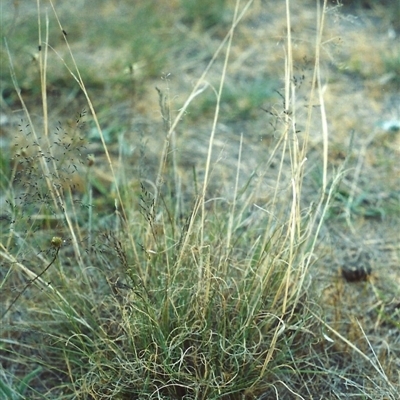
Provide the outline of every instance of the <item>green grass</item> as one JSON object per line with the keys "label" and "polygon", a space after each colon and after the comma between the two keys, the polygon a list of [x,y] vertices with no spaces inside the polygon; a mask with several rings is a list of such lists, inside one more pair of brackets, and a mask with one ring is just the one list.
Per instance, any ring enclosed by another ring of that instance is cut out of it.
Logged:
{"label": "green grass", "polygon": [[[216,26],[220,26],[222,22],[227,22],[227,18],[226,13],[229,9],[226,0],[215,0],[217,1],[208,0],[201,2],[194,0],[181,0],[180,2],[183,12],[183,22],[193,25],[199,25],[203,29],[211,28]],[[230,22],[228,18],[228,23]]]}
{"label": "green grass", "polygon": [[[276,88],[273,87],[274,83],[266,79],[256,79],[252,82],[244,81],[239,78],[228,83],[221,96],[223,120],[225,122],[235,122],[246,121],[254,117],[260,113],[260,109],[265,103],[270,101],[275,95]],[[215,110],[215,93],[210,86],[203,95],[196,101],[194,101],[188,109],[186,119],[190,121],[195,121],[207,115],[212,116]]]}
{"label": "green grass", "polygon": [[[342,279],[321,287],[313,283],[313,269],[321,267],[322,247],[330,224],[341,222],[338,213],[349,213],[357,218],[365,203],[360,167],[349,191],[344,190],[353,167],[340,162],[336,170],[330,165],[328,132],[322,85],[318,81],[322,66],[316,61],[311,80],[301,84],[307,95],[298,97],[290,15],[287,20],[278,89],[271,80],[251,77],[233,85],[235,74],[230,70],[235,54],[235,34],[251,15],[253,2],[222,2],[208,14],[194,14],[198,3],[182,2],[177,21],[200,25],[200,30],[208,33],[229,7],[232,24],[218,26],[227,35],[219,39],[201,75],[192,82],[192,88],[175,99],[173,82],[165,73],[156,93],[157,119],[148,125],[126,113],[117,118],[110,98],[130,104],[145,96],[146,83],[160,73],[170,57],[180,53],[173,34],[165,29],[174,18],[155,2],[141,3],[135,8],[132,41],[126,37],[133,11],[127,4],[107,11],[107,2],[99,2],[99,14],[119,16],[109,26],[110,37],[102,28],[108,18],[91,19],[87,9],[75,20],[61,7],[51,11],[49,32],[45,27],[45,15],[40,14],[42,35],[60,38],[56,54],[44,44],[35,61],[37,72],[30,78],[22,74],[27,65],[19,64],[20,51],[8,38],[3,51],[11,63],[11,79],[1,76],[16,93],[5,98],[8,107],[20,110],[10,160],[1,156],[3,192],[0,246],[1,284],[0,394],[9,399],[245,399],[314,397],[324,393],[332,399],[350,395],[372,399],[397,398],[392,358],[385,364],[384,353],[376,353],[361,325],[353,319],[346,334],[345,312],[336,306],[340,303]],[[274,119],[267,143],[254,143],[241,133],[230,145],[234,155],[225,168],[218,135],[220,121],[250,120],[257,117],[257,109],[272,101],[272,88],[282,93],[279,103],[268,107],[268,117]],[[108,65],[112,76],[76,58],[74,48],[82,42],[89,47],[101,44],[111,55],[109,37],[120,38],[128,55],[117,55]],[[192,140],[186,128],[209,134],[198,146],[197,160],[192,160],[190,172],[181,162]],[[143,71],[133,79],[144,91],[130,93],[120,71],[127,60]],[[320,27],[310,59],[318,60],[323,48],[324,9],[315,14],[315,25]],[[396,327],[397,312],[390,308],[371,309],[374,315]],[[62,120],[58,120],[56,96],[50,89],[63,80],[62,97],[72,93],[72,100],[60,100]],[[310,154],[314,138],[315,119],[320,120],[318,158]],[[200,91],[207,80],[213,81],[213,97]],[[335,311],[327,315],[321,300],[328,298]],[[200,102],[201,106],[192,119],[184,116]],[[319,182],[309,191],[309,174]],[[381,305],[392,301],[380,294]],[[103,87],[106,99],[97,98]],[[376,376],[372,382],[366,376]]]}
{"label": "green grass", "polygon": [[3,381],[3,379],[0,379],[0,394],[5,398],[9,400],[19,400],[25,398],[25,394],[31,382],[35,377],[39,375],[43,368],[39,367],[34,370],[28,374],[22,379],[18,382],[11,382]]}
{"label": "green grass", "polygon": [[[77,49],[73,54],[80,67],[80,73],[86,84],[97,94],[97,103],[103,107],[108,104],[107,98],[102,98],[101,94],[108,86],[121,99],[134,94],[139,96],[143,90],[141,82],[158,76],[166,63],[167,51],[178,39],[175,29],[170,29],[172,22],[170,14],[163,13],[157,1],[140,2],[133,7],[129,5],[115,7],[106,2],[101,1],[96,4],[96,18],[92,17],[93,10],[89,7],[60,7],[59,11],[62,16],[63,30],[67,35],[69,44]],[[38,38],[39,31],[44,42],[48,34],[50,48],[46,70],[46,79],[49,92],[67,92],[68,90],[77,95],[75,83],[67,69],[61,68],[57,58],[63,56],[68,64],[71,60],[62,33],[56,24],[50,22],[48,31],[46,31],[46,14],[51,19],[51,13],[46,4],[40,4],[41,25],[38,26],[34,7],[18,4],[6,9],[8,13],[3,16],[1,36],[7,38],[14,50],[14,68],[19,80],[20,88],[31,96],[37,97],[40,93]],[[0,76],[3,82],[7,82],[7,95],[4,99],[11,105],[16,99],[9,84],[9,71],[5,62],[1,69]],[[24,22],[15,26],[12,16],[16,15],[17,21],[19,14],[24,14]],[[7,53],[2,45],[1,54],[3,60],[7,60]],[[86,47],[81,50],[79,44],[84,42]],[[152,34],[148,35],[149,30]]]}

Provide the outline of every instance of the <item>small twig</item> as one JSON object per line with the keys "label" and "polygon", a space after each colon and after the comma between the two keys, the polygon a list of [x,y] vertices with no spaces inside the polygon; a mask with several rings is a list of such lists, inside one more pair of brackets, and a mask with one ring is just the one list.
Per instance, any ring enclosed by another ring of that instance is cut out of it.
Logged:
{"label": "small twig", "polygon": [[0,320],[2,320],[8,312],[30,285],[32,284],[44,274],[50,267],[55,261],[59,252],[61,246],[62,240],[62,239],[58,237],[53,237],[51,243],[56,249],[53,259],[50,262],[41,273],[27,283],[23,289],[15,298],[1,316]]}

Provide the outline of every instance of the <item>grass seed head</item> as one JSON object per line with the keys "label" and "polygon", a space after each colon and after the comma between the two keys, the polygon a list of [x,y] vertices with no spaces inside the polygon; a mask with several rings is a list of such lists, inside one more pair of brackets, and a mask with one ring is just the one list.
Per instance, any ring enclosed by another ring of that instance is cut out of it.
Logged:
{"label": "grass seed head", "polygon": [[52,246],[56,248],[60,248],[62,243],[62,238],[57,236],[54,236],[51,241]]}

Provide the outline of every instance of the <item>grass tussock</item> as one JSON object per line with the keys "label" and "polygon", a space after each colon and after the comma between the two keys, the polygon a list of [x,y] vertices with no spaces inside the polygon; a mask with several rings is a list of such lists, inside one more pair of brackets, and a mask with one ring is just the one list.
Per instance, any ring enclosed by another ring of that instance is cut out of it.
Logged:
{"label": "grass tussock", "polygon": [[[6,99],[19,105],[19,124],[13,143],[11,160],[1,157],[2,205],[0,255],[2,262],[0,292],[2,302],[0,356],[0,394],[8,399],[32,398],[61,399],[215,399],[317,398],[323,391],[330,398],[345,398],[349,393],[366,398],[396,398],[396,360],[377,352],[356,316],[345,333],[338,304],[344,296],[343,279],[337,276],[333,287],[315,286],[311,273],[324,251],[320,238],[328,235],[326,221],[343,220],[353,227],[351,216],[367,208],[357,188],[360,169],[356,169],[353,184],[348,188],[349,170],[354,142],[345,147],[343,161],[331,169],[329,131],[321,66],[325,41],[326,2],[315,7],[315,43],[299,71],[293,30],[291,1],[286,1],[284,42],[281,48],[281,81],[275,106],[263,109],[270,129],[256,144],[261,155],[249,174],[247,142],[243,134],[237,136],[232,146],[235,156],[226,169],[220,168],[225,156],[217,137],[225,111],[233,118],[251,118],[260,98],[272,98],[273,86],[268,80],[240,92],[244,95],[237,107],[225,104],[238,96],[231,91],[230,66],[236,62],[235,36],[258,3],[220,1],[204,15],[196,12],[197,2],[182,2],[182,21],[217,38],[218,45],[178,108],[167,73],[156,93],[160,120],[156,129],[158,136],[139,134],[133,150],[128,144],[129,125],[102,128],[102,112],[91,94],[91,83],[82,72],[57,9],[50,1],[53,25],[49,28],[49,15],[39,12],[39,50],[37,60],[41,115],[26,102],[10,43],[4,44],[15,94]],[[55,119],[47,82],[54,63],[63,68],[80,106],[78,114],[58,123]],[[202,114],[207,116],[201,163],[190,159],[189,140],[181,131],[191,123],[198,123]],[[160,43],[149,46],[154,53],[140,52],[148,74],[133,79],[149,79],[160,70]],[[152,15],[149,25],[160,27],[154,3],[141,6],[136,18]],[[374,310],[393,329],[398,328],[396,308]],[[64,54],[48,45],[51,28],[61,37]],[[308,155],[311,148],[321,145],[317,168],[309,168]],[[207,89],[207,95],[201,99],[204,112],[190,114],[190,110]],[[142,49],[144,37],[139,32],[131,49]],[[335,312],[326,319],[321,299]],[[306,181],[310,175],[316,187],[311,196]],[[367,379],[358,367],[362,366],[376,377]],[[140,98],[134,83],[131,101]],[[315,122],[319,121],[319,138],[314,137]],[[382,305],[389,302],[376,287]],[[137,160],[133,169],[130,165],[133,151]],[[297,98],[299,90],[306,91],[307,97]],[[391,201],[390,212],[396,214],[396,205]],[[110,144],[115,133],[119,143]],[[223,26],[214,27],[223,18]]]}

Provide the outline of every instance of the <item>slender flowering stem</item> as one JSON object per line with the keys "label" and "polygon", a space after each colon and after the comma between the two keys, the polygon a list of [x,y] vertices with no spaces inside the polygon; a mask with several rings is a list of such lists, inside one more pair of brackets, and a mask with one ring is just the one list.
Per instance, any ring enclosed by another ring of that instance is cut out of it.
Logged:
{"label": "slender flowering stem", "polygon": [[5,316],[20,297],[26,290],[26,289],[38,279],[46,272],[55,261],[58,255],[58,253],[60,249],[62,241],[62,239],[58,237],[53,237],[51,243],[56,249],[55,253],[53,258],[43,271],[34,278],[28,282],[21,292],[16,296],[9,306],[2,315],[0,319],[3,319]]}

